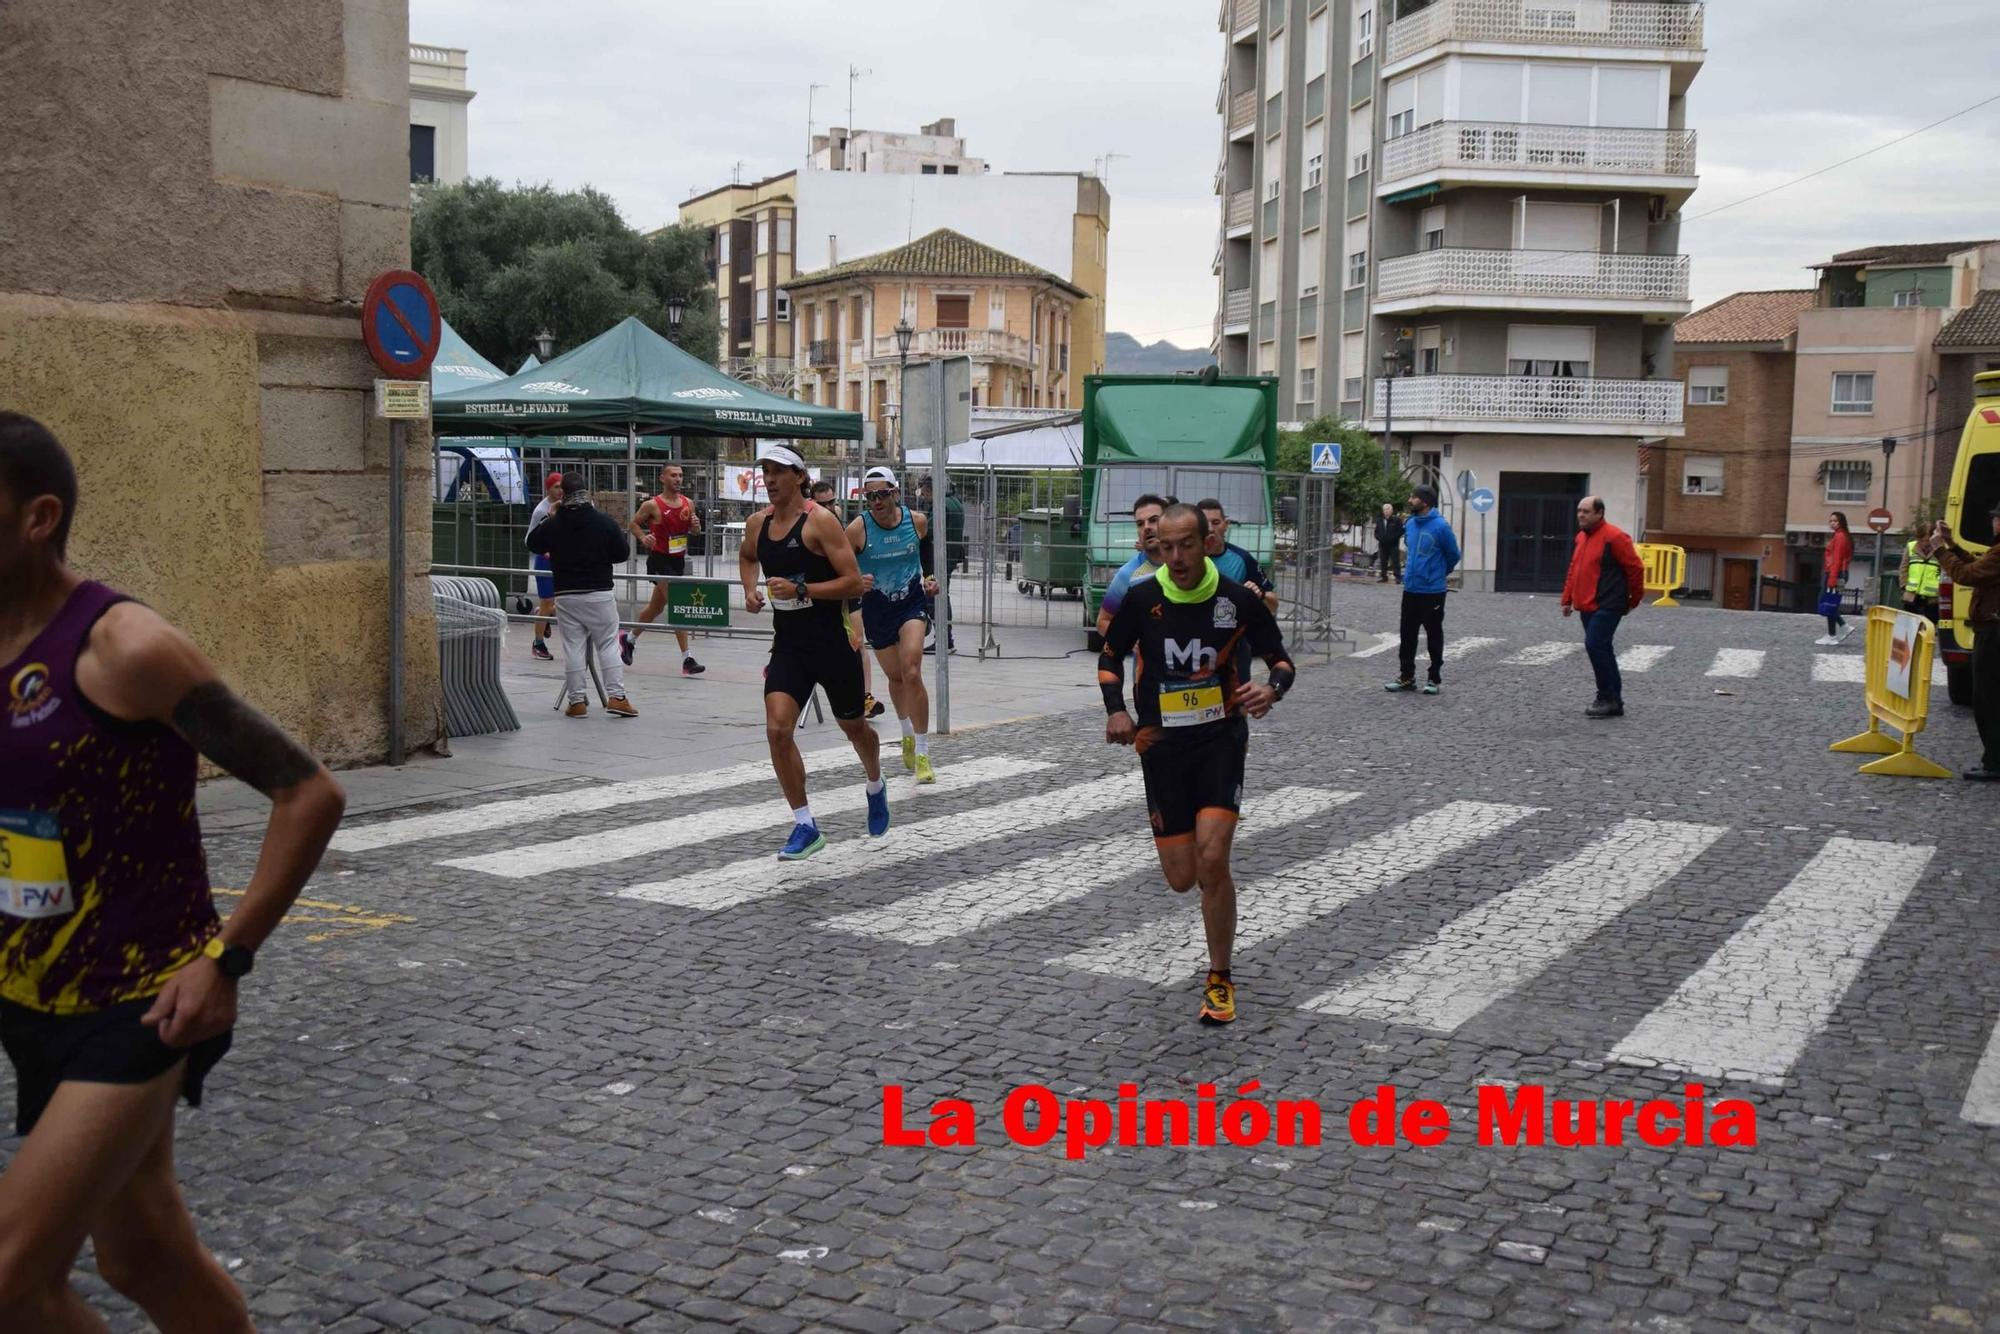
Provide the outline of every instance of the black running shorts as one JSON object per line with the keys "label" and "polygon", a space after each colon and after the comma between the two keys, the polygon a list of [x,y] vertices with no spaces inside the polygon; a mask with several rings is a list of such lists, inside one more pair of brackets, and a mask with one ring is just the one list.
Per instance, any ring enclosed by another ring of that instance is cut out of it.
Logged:
{"label": "black running shorts", "polygon": [[671,554],[648,550],[645,572],[652,577],[680,577],[686,574],[686,554]]}
{"label": "black running shorts", "polygon": [[1158,843],[1187,841],[1193,838],[1197,817],[1222,814],[1233,820],[1239,812],[1247,751],[1247,732],[1232,721],[1205,726],[1209,735],[1190,740],[1165,740],[1161,734],[1167,729],[1148,729],[1150,743],[1139,753],[1153,834]]}
{"label": "black running shorts", "polygon": [[823,689],[835,719],[854,720],[864,716],[864,693],[861,657],[844,638],[824,642],[809,649],[792,648],[774,649],[765,672],[764,694],[779,693],[790,695],[803,708],[809,703],[815,685]]}
{"label": "black running shorts", "polygon": [[128,1085],[146,1083],[186,1060],[182,1092],[189,1106],[200,1106],[205,1076],[230,1048],[232,1033],[226,1032],[187,1048],[171,1048],[139,1020],[153,1005],[153,998],[144,998],[81,1014],[51,1014],[0,999],[0,1042],[17,1075],[17,1134],[28,1135],[62,1081]]}

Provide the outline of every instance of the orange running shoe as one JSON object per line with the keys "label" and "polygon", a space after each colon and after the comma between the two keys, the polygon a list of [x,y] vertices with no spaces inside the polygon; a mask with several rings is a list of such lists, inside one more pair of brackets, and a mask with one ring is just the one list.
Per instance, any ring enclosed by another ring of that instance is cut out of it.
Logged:
{"label": "orange running shoe", "polygon": [[1200,1021],[1205,1024],[1221,1025],[1233,1022],[1236,1017],[1236,1004],[1233,983],[1215,972],[1210,972],[1205,985],[1203,1005],[1200,1014]]}

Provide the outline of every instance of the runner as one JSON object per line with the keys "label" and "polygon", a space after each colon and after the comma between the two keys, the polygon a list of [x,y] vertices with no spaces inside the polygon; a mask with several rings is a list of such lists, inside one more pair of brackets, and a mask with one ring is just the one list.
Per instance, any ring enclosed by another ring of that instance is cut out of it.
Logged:
{"label": "runner", "polygon": [[[661,467],[659,495],[642,503],[628,525],[633,536],[647,552],[647,574],[655,579],[648,605],[638,613],[636,620],[650,624],[662,614],[667,605],[669,586],[664,579],[686,575],[688,537],[702,533],[702,525],[692,499],[682,492],[683,472],[681,465],[671,464]],[[683,655],[682,676],[696,676],[706,671],[691,654],[689,632],[676,628],[672,631]],[[621,660],[630,666],[634,659],[637,638],[643,631],[635,629],[619,633]]]}
{"label": "runner", "polygon": [[[864,717],[871,719],[882,716],[886,709],[872,693],[872,672],[869,658],[864,648],[862,627],[859,616],[859,599],[845,599],[842,603],[842,621],[851,649],[860,657],[864,697]],[[837,502],[835,483],[821,478],[811,483],[810,496],[814,503],[827,509],[843,526],[847,522],[844,507]]]}
{"label": "runner", "polygon": [[1129,589],[1135,584],[1153,578],[1159,567],[1157,529],[1161,514],[1168,505],[1176,503],[1176,499],[1146,492],[1133,501],[1132,512],[1138,530],[1137,551],[1112,577],[1103,596],[1097,621],[1097,635],[1104,635]]}
{"label": "runner", "polygon": [[[78,490],[69,455],[43,426],[19,414],[0,412],[0,657],[10,694],[0,744],[0,1039],[15,1070],[19,1143],[0,1181],[0,1329],[37,1332],[105,1329],[67,1280],[85,1238],[92,1239],[99,1274],[165,1330],[250,1330],[245,1298],[199,1240],[176,1183],[172,1148],[175,1101],[200,1105],[205,1078],[230,1046],[240,980],[317,865],[345,805],[343,790],[315,759],[226,687],[201,651],[154,611],[68,569],[63,557]],[[274,804],[257,868],[227,922],[217,920],[195,808],[197,755],[267,794]]]}
{"label": "runner", "polygon": [[863,480],[864,513],[846,527],[862,573],[861,617],[867,641],[881,662],[898,719],[904,768],[915,773],[919,785],[936,782],[928,747],[929,701],[921,673],[927,626],[926,598],[936,594],[938,584],[932,572],[932,550],[926,539],[928,526],[922,516],[900,504],[898,482],[892,469],[872,467]]}
{"label": "runner", "polygon": [[1279,600],[1272,581],[1262,569],[1256,557],[1247,550],[1227,540],[1230,522],[1219,499],[1210,498],[1198,501],[1198,507],[1208,519],[1209,531],[1206,548],[1208,555],[1216,561],[1219,572],[1225,577],[1249,587],[1259,595],[1271,611],[1276,612]]}
{"label": "runner", "polygon": [[[1261,717],[1288,692],[1295,674],[1276,622],[1257,594],[1222,576],[1205,553],[1206,520],[1197,507],[1169,504],[1156,526],[1157,544],[1167,567],[1160,577],[1135,585],[1112,621],[1099,661],[1099,678],[1107,710],[1106,742],[1135,745],[1140,758],[1158,857],[1170,887],[1181,893],[1198,883],[1210,961],[1199,1018],[1205,1023],[1230,1023],[1237,1013],[1230,967],[1237,911],[1229,856],[1239,812],[1248,738],[1246,717]],[[1245,637],[1270,667],[1269,684],[1254,683],[1241,673],[1236,647]],[[1124,698],[1124,656],[1136,648],[1141,661],[1135,684],[1136,723]]]}
{"label": "runner", "polygon": [[775,772],[796,824],[778,857],[782,860],[800,860],[822,849],[826,844],[808,803],[804,765],[794,734],[798,719],[815,686],[824,689],[836,721],[852,743],[867,775],[867,828],[871,837],[886,834],[890,820],[876,733],[864,718],[860,655],[851,648],[841,624],[841,601],[860,594],[861,582],[854,554],[835,516],[805,498],[807,474],[802,457],[785,445],[767,440],[758,455],[771,505],[750,517],[739,553],[739,572],[748,611],[760,614],[768,601],[756,584],[761,566],[775,619],[773,645],[764,683],[767,738]]}
{"label": "runner", "polygon": [[[531,656],[541,660],[552,660],[553,656],[544,641],[555,613],[553,573],[538,573],[536,579],[538,600],[537,615],[543,618],[534,623]],[[562,494],[562,472],[550,472],[546,478],[543,498],[533,509],[528,529],[532,531],[560,505]],[[547,557],[537,554],[532,557],[533,568],[539,572],[551,572],[552,568]]]}

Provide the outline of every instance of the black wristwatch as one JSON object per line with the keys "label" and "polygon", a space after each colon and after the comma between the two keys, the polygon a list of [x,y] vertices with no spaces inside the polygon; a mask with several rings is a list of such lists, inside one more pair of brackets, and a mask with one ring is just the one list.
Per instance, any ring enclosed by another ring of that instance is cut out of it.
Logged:
{"label": "black wristwatch", "polygon": [[221,975],[229,980],[238,980],[250,973],[254,966],[254,950],[239,944],[225,944],[219,936],[210,939],[203,948],[203,956],[214,960]]}

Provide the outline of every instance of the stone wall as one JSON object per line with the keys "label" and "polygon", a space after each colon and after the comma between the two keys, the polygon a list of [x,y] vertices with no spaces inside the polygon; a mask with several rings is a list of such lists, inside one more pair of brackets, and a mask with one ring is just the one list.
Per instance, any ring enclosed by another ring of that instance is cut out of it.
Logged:
{"label": "stone wall", "polygon": [[[359,340],[358,300],[377,271],[408,263],[407,14],[404,0],[283,0],[247,8],[224,0],[133,6],[109,0],[11,0],[0,8],[0,122],[10,126],[0,183],[0,404],[46,421],[77,458],[83,489],[70,550],[73,565],[145,599],[194,635],[241,692],[337,766],[380,761],[386,749],[388,430],[371,416],[374,371]],[[413,429],[403,483],[408,499],[407,737],[414,746],[442,742],[435,635],[429,608],[428,437]]]}

